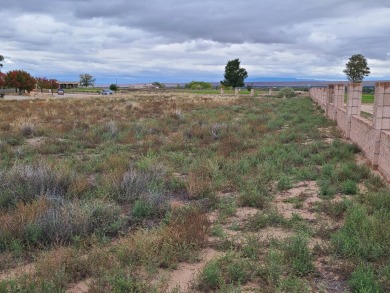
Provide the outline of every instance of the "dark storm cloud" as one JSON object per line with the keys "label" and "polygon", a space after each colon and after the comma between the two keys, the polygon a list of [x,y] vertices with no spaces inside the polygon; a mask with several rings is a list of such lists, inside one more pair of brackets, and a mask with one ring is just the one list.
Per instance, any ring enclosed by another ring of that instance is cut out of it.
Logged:
{"label": "dark storm cloud", "polygon": [[[252,69],[252,73],[260,75],[322,75],[328,73],[339,76],[347,58],[355,53],[362,53],[376,64],[382,73],[389,75],[384,68],[388,64],[390,55],[390,24],[390,0],[324,0],[320,1],[304,0],[256,0],[236,1],[208,0],[198,1],[168,0],[134,1],[120,0],[50,0],[2,0],[0,42],[9,66],[25,66],[29,63],[35,71],[37,63],[48,69],[58,68],[58,72],[78,72],[87,67],[102,72],[125,72],[130,68],[142,77],[144,72],[151,73],[188,74],[209,76],[222,69],[227,60],[238,57]],[[62,60],[70,60],[66,65]]]}

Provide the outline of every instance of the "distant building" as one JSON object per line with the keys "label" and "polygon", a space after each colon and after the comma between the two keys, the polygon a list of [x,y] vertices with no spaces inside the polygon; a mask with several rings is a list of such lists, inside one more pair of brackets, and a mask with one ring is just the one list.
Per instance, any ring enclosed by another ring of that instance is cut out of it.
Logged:
{"label": "distant building", "polygon": [[78,88],[79,86],[79,82],[65,81],[59,81],[58,84],[59,82],[59,87],[62,88]]}

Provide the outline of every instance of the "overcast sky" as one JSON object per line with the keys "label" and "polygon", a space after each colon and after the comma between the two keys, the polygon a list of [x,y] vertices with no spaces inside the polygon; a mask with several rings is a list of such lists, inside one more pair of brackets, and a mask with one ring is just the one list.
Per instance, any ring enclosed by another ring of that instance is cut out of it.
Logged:
{"label": "overcast sky", "polygon": [[249,82],[271,77],[278,77],[345,80],[342,71],[351,54],[360,53],[366,56],[371,72],[371,79],[390,79],[390,0],[247,0],[199,0],[195,1],[175,0],[1,0],[0,54],[5,57],[3,72],[14,69],[23,69],[35,76],[71,80],[78,80],[80,73],[89,73],[97,77],[97,83],[111,83],[118,79],[118,83],[132,83],[158,81],[167,82],[187,82],[192,80],[219,81],[223,79],[224,68],[228,60],[239,58],[242,66],[248,70]]}

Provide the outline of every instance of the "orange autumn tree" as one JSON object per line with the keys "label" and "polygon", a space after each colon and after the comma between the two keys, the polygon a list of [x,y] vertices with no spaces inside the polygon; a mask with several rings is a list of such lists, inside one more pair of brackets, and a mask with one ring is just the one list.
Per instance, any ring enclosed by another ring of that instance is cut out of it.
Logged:
{"label": "orange autumn tree", "polygon": [[51,89],[52,93],[53,93],[53,91],[59,87],[59,84],[57,80],[55,79],[48,79],[45,77],[40,77],[36,78],[36,83],[38,88],[43,92],[43,89]]}
{"label": "orange autumn tree", "polygon": [[5,85],[9,87],[14,87],[16,91],[18,91],[20,95],[24,90],[29,92],[33,90],[34,89],[36,85],[36,81],[28,72],[21,70],[8,71],[5,77]]}

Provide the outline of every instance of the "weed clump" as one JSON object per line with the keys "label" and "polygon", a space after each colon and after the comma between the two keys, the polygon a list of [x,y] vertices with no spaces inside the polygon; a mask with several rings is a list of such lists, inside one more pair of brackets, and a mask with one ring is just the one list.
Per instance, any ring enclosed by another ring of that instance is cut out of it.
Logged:
{"label": "weed clump", "polygon": [[162,167],[158,166],[154,166],[145,170],[137,169],[132,167],[127,171],[125,172],[119,182],[113,182],[112,191],[112,195],[114,199],[121,203],[133,203],[143,195],[152,192],[160,187],[163,181],[165,175],[165,171]]}
{"label": "weed clump", "polygon": [[50,166],[43,163],[37,164],[16,164],[10,169],[0,173],[0,177],[3,183],[0,186],[0,208],[10,208],[15,206],[18,201],[22,201],[24,203],[28,203],[40,197],[45,197],[52,200],[61,200],[65,197],[70,186],[73,180],[73,175],[67,170],[57,170]]}
{"label": "weed clump", "polygon": [[278,93],[274,96],[277,98],[291,98],[296,96],[296,94],[294,90],[295,89],[289,88],[284,88],[277,92]]}
{"label": "weed clump", "polygon": [[125,223],[120,214],[120,207],[114,204],[96,201],[79,203],[75,202],[53,203],[44,197],[37,200],[26,204],[20,202],[12,212],[6,212],[0,213],[0,252],[11,248],[15,243],[19,243],[24,247],[50,246],[48,245],[70,243],[75,237],[86,236],[95,233],[102,235],[112,235],[118,231]]}

